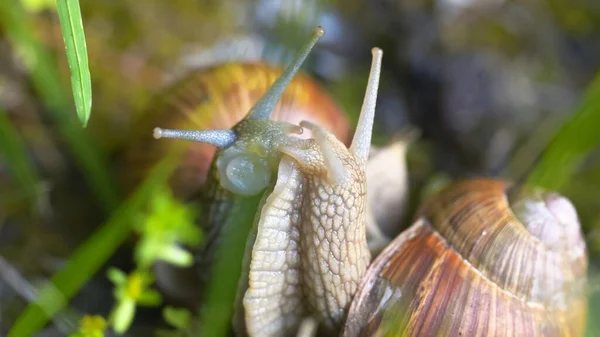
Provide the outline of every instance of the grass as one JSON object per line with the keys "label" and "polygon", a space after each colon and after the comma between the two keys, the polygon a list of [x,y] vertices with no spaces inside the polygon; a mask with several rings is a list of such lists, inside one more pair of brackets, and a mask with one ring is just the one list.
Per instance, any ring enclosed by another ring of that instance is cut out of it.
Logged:
{"label": "grass", "polygon": [[535,185],[558,191],[562,191],[592,150],[597,149],[600,142],[600,77],[598,74],[589,85],[580,105],[566,122],[562,126],[545,150],[540,160],[529,175],[527,180],[528,184]]}
{"label": "grass", "polygon": [[206,303],[202,304],[201,311],[201,336],[226,336],[231,326],[231,320],[234,313],[234,305],[238,288],[238,281],[241,275],[242,264],[246,247],[246,242],[262,197],[262,193],[256,196],[248,197],[234,197],[233,206],[223,225],[223,235],[218,249],[213,268],[213,273],[207,287]]}
{"label": "grass", "polygon": [[57,0],[57,9],[63,37],[66,49],[66,53],[71,73],[72,90],[78,117],[83,126],[86,126],[90,117],[92,104],[92,93],[91,78],[88,63],[87,50],[80,8],[78,0]]}

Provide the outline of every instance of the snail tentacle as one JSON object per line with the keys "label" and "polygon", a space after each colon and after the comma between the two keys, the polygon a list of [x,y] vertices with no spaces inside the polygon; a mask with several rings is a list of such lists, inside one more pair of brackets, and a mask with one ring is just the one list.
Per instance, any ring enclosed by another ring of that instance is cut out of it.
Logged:
{"label": "snail tentacle", "polygon": [[343,184],[348,178],[348,171],[345,167],[338,154],[329,145],[330,137],[335,139],[335,136],[328,134],[324,128],[310,122],[304,121],[300,123],[300,125],[312,131],[317,145],[319,146],[319,149],[322,154],[328,177],[333,184]]}
{"label": "snail tentacle", "polygon": [[378,48],[373,48],[372,51],[373,58],[367,86],[366,92],[361,109],[359,120],[354,137],[351,144],[350,151],[353,153],[364,162],[367,161],[371,144],[372,133],[378,90],[381,67],[381,62],[383,54],[382,50]]}
{"label": "snail tentacle", "polygon": [[325,33],[321,26],[316,27],[310,40],[305,46],[303,46],[291,65],[287,67],[280,77],[275,81],[269,90],[255,105],[250,111],[247,118],[250,119],[255,119],[268,120],[275,106],[283,94],[283,93],[318,40]]}
{"label": "snail tentacle", "polygon": [[171,138],[182,139],[205,143],[213,145],[219,148],[224,148],[229,146],[234,143],[237,138],[236,134],[232,131],[223,129],[219,130],[184,130],[164,129],[156,127],[153,134],[155,139],[166,138]]}

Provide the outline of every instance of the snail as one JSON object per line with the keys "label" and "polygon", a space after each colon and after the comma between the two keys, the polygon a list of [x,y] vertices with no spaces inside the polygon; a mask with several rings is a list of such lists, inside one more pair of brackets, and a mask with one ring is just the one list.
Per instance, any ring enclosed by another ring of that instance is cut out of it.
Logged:
{"label": "snail", "polygon": [[[587,271],[587,252],[575,209],[569,201],[558,194],[529,188],[517,188],[502,180],[474,179],[453,183],[428,199],[418,211],[411,226],[391,241],[373,261],[367,239],[368,223],[378,218],[368,213],[367,168],[382,56],[381,49],[372,48],[373,61],[357,128],[349,148],[323,127],[304,121],[294,125],[267,120],[277,95],[260,100],[244,119],[230,130],[208,130],[200,131],[155,129],[155,138],[180,138],[209,143],[220,148],[215,162],[219,176],[228,174],[227,165],[235,165],[241,183],[238,187],[221,182],[221,188],[234,194],[260,193],[245,187],[255,183],[257,166],[273,168],[273,177],[259,180],[266,190],[248,239],[242,274],[240,278],[233,326],[238,335],[261,336],[322,335],[365,336],[578,336],[582,334],[586,307],[584,291]],[[272,87],[281,92],[323,30],[319,28],[298,59]],[[232,161],[237,156],[258,156],[263,163]],[[306,131],[313,132],[309,139],[295,136]]]}
{"label": "snail", "polygon": [[[206,178],[212,175],[211,166],[216,150],[212,145],[196,142],[154,142],[150,131],[158,124],[172,128],[229,129],[241,121],[259,98],[266,94],[271,85],[283,71],[282,67],[261,62],[227,62],[194,71],[172,85],[149,104],[150,108],[144,113],[121,156],[119,174],[121,185],[128,194],[142,181],[149,169],[170,151],[177,147],[184,147],[184,152],[181,161],[170,176],[169,186],[177,199],[201,204],[203,209],[217,208],[219,213],[225,213],[232,201],[219,187],[219,182]],[[305,120],[321,125],[345,143],[349,141],[350,130],[347,116],[320,84],[304,73],[298,73],[291,80],[272,109],[271,119],[293,125]],[[173,267],[165,263],[159,263],[155,266],[158,286],[171,300],[194,308],[203,289],[203,281],[198,281],[194,270]],[[222,220],[219,215],[212,216],[210,211],[201,212],[199,223],[207,235],[204,246],[193,250],[197,258],[196,269],[201,271],[200,277],[206,279],[209,275],[206,271],[213,259],[215,242],[220,235],[221,226],[212,226]],[[252,160],[232,156],[233,163],[252,164]],[[226,173],[219,181],[230,182]],[[222,200],[221,207],[215,206],[215,199]],[[271,169],[263,169],[261,173],[270,175]],[[299,137],[310,138],[308,131]],[[263,183],[270,178],[263,176]]]}
{"label": "snail", "polygon": [[[154,266],[157,276],[157,285],[169,299],[193,308],[204,290],[205,279],[209,276],[208,270],[216,252],[216,243],[221,235],[222,226],[213,225],[223,221],[219,214],[227,213],[234,203],[224,189],[220,188],[220,180],[216,167],[211,168],[216,149],[213,145],[197,142],[152,142],[150,131],[158,124],[169,128],[229,129],[242,120],[260,97],[274,95],[268,88],[282,72],[281,67],[259,62],[246,63],[229,62],[194,71],[178,81],[151,102],[131,137],[121,159],[119,174],[122,185],[127,192],[133,190],[151,167],[175,147],[184,147],[185,152],[180,163],[171,175],[169,185],[174,195],[185,202],[199,202],[207,212],[201,212],[198,222],[207,235],[203,247],[193,249],[198,261],[193,269],[175,268],[168,264],[159,262]],[[347,116],[338,105],[319,84],[306,74],[298,72],[291,80],[271,113],[270,118],[275,121],[297,124],[303,119],[326,128],[345,144],[349,143],[351,133]],[[402,157],[407,145],[417,134],[414,129],[408,129],[388,145],[378,149],[373,157],[372,174],[383,175],[376,167],[384,163],[395,169],[385,174],[386,179],[382,179],[382,186],[392,193],[394,200],[403,199],[406,193],[403,187],[407,178]],[[382,247],[391,239],[371,223],[369,228],[373,230],[369,243],[374,247]],[[298,137],[308,138],[312,135],[309,129]],[[396,225],[397,221],[389,221],[388,228]],[[373,204],[382,205],[381,200],[374,199]],[[263,185],[269,179],[263,176]],[[214,200],[221,200],[217,205]],[[268,173],[271,169],[261,171]]]}

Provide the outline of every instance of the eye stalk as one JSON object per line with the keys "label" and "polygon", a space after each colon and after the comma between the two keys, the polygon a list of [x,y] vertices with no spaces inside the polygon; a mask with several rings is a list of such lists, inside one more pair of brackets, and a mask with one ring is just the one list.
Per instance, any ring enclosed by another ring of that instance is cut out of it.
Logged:
{"label": "eye stalk", "polygon": [[154,139],[169,138],[182,139],[205,143],[211,144],[219,148],[225,148],[233,144],[236,140],[236,136],[234,132],[230,130],[206,130],[202,131],[194,130],[182,130],[162,129],[158,127],[154,129]]}
{"label": "eye stalk", "polygon": [[271,181],[272,172],[275,171],[282,154],[278,150],[281,146],[288,145],[298,140],[289,134],[301,134],[304,130],[299,126],[287,123],[271,121],[269,119],[277,103],[314,46],[324,32],[323,27],[319,26],[314,29],[311,39],[305,44],[292,62],[272,85],[265,95],[250,109],[247,116],[230,130],[179,130],[154,128],[154,138],[158,139],[163,138],[182,139],[211,144],[223,150],[218,154],[217,165],[222,186],[233,193],[245,195],[255,195],[264,189]]}
{"label": "eye stalk", "polygon": [[299,53],[291,63],[274,83],[269,90],[255,105],[249,112],[248,119],[259,119],[268,120],[276,104],[291,81],[300,68],[301,66],[316,43],[324,34],[324,30],[321,26],[317,26],[313,31],[311,38],[306,45],[305,44]]}

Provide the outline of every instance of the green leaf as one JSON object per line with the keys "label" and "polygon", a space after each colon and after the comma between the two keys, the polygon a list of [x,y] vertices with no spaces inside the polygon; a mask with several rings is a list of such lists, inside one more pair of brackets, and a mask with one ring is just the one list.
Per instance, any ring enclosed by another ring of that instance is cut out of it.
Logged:
{"label": "green leaf", "polygon": [[255,215],[262,202],[262,194],[248,197],[242,196],[234,196],[233,205],[223,224],[222,236],[220,240],[206,294],[206,300],[201,309],[201,329],[200,336],[226,336],[231,325],[239,279],[242,274],[243,261],[249,234],[253,226]]}
{"label": "green leaf", "polygon": [[118,334],[122,334],[128,330],[132,323],[135,316],[136,307],[135,303],[132,299],[128,299],[121,302],[114,310],[111,315],[111,324],[113,328]]}
{"label": "green leaf", "polygon": [[166,306],[163,311],[163,316],[166,322],[175,327],[181,330],[186,329],[190,324],[191,316],[190,312],[186,309],[181,308],[175,308],[170,306]]}
{"label": "green leaf", "polygon": [[141,306],[149,306],[147,307],[157,306],[161,304],[162,302],[162,297],[161,295],[158,291],[154,290],[147,290],[142,293],[138,299],[137,303]]}
{"label": "green leaf", "polygon": [[164,261],[176,266],[181,267],[190,267],[193,263],[193,257],[190,252],[178,246],[174,243],[161,247],[160,252],[156,256],[156,258]]}
{"label": "green leaf", "polygon": [[600,142],[600,133],[598,129],[600,122],[600,75],[597,75],[590,85],[579,107],[575,112],[563,125],[542,155],[541,159],[529,176],[527,182],[532,185],[539,186],[558,191],[562,191],[565,185],[569,180],[592,149],[597,147]]}
{"label": "green leaf", "polygon": [[107,274],[107,278],[116,285],[122,284],[126,282],[127,280],[127,275],[122,271],[118,269],[113,267],[113,268],[108,269]]}
{"label": "green leaf", "polygon": [[90,73],[88,63],[87,50],[80,8],[78,0],[57,0],[57,8],[69,66],[71,71],[71,76],[72,88],[77,114],[84,127],[86,126],[90,117],[92,101],[92,90]]}
{"label": "green leaf", "polygon": [[124,202],[96,232],[72,254],[65,267],[53,276],[51,283],[43,287],[37,300],[29,305],[17,320],[10,332],[9,337],[31,336],[44,326],[50,317],[63,307],[99,269],[129,235],[133,221],[142,208],[156,190],[163,187],[171,173],[177,164],[182,151],[177,151],[165,158],[154,167],[145,181],[128,200]]}

